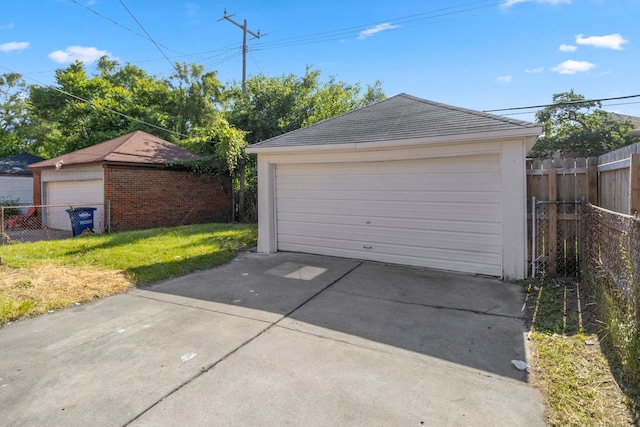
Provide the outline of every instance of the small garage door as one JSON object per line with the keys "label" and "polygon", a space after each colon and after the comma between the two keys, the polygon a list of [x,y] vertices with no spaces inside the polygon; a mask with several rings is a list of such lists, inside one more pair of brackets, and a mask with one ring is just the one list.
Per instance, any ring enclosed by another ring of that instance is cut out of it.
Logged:
{"label": "small garage door", "polygon": [[69,206],[76,208],[79,207],[94,207],[98,209],[94,212],[94,231],[101,232],[104,230],[104,193],[103,180],[79,180],[77,181],[54,181],[45,183],[45,203],[48,205],[62,205],[63,207],[49,209],[46,216],[45,220],[50,228],[54,229],[71,231],[71,225],[69,217],[64,207]]}
{"label": "small garage door", "polygon": [[303,252],[363,259],[498,276],[502,276],[501,197],[500,157],[496,155],[488,155],[408,161],[334,164],[278,164],[276,168],[276,209],[278,250]]}

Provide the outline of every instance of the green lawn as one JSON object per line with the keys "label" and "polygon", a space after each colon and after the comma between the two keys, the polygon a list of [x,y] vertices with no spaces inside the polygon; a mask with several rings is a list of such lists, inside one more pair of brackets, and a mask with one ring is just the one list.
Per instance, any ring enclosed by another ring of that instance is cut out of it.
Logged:
{"label": "green lawn", "polygon": [[125,271],[129,279],[134,283],[147,283],[188,273],[200,269],[217,266],[230,261],[237,249],[256,245],[257,229],[256,225],[234,224],[205,224],[172,228],[165,228],[108,234],[82,236],[67,240],[49,241],[0,246],[0,256],[6,266],[16,268],[35,267],[48,264],[55,264],[61,266],[90,266],[99,269],[112,269]]}
{"label": "green lawn", "polygon": [[0,326],[18,319],[42,314],[122,292],[130,287],[186,274],[197,270],[214,267],[231,261],[237,249],[255,246],[257,238],[257,226],[233,224],[207,224],[200,225],[76,237],[68,240],[48,241],[0,246]]}

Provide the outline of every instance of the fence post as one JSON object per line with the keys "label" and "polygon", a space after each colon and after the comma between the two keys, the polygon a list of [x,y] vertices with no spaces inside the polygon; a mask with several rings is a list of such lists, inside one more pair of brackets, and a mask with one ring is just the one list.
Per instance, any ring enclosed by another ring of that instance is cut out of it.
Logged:
{"label": "fence post", "polygon": [[557,204],[555,203],[557,200],[557,172],[555,167],[550,167],[548,176],[549,186],[549,195],[548,199],[550,203],[548,207],[548,219],[549,223],[548,234],[548,263],[549,275],[554,276],[557,272]]}
{"label": "fence post", "polygon": [[630,175],[630,207],[629,215],[635,215],[640,213],[640,154],[631,154]]}
{"label": "fence post", "polygon": [[597,170],[598,158],[589,157],[587,160],[587,201],[593,205],[598,205],[599,200],[598,189],[598,174]]}

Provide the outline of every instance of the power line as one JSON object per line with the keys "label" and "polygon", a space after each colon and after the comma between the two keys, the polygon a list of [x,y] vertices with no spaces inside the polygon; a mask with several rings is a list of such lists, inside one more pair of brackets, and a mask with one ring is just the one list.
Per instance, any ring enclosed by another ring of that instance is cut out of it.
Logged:
{"label": "power line", "polygon": [[172,66],[175,70],[178,76],[180,72],[174,63],[172,62],[161,48],[160,46],[151,36],[140,22],[133,14],[124,3],[123,0],[118,0],[123,7],[140,27],[142,29],[149,39],[156,47],[161,53],[164,57]]}
{"label": "power line", "polygon": [[[88,104],[95,108],[102,109],[104,110],[136,122],[143,124],[162,131],[186,138],[190,137],[181,133],[152,124],[120,112],[104,106],[98,105],[89,100],[85,99],[81,97],[70,93],[54,86],[45,84],[41,82],[36,79],[26,76],[31,80],[35,82],[44,87],[54,90],[63,94],[70,97]],[[4,69],[12,73],[16,72],[0,64],[0,68]]]}
{"label": "power line", "polygon": [[536,105],[531,106],[515,107],[498,109],[484,110],[482,112],[491,112],[508,111],[529,109],[546,108],[544,107],[558,106],[578,104],[585,103],[606,101],[613,100],[628,99],[633,98],[640,97],[640,93],[636,95],[631,95],[616,97],[593,99],[588,99],[573,101],[560,102],[556,103]]}
{"label": "power line", "polygon": [[[79,6],[101,18],[108,21],[121,28],[137,36],[150,41],[154,41],[152,39],[139,33],[120,23],[108,17],[93,9],[88,6],[81,3],[77,0],[70,0],[75,4]],[[186,55],[182,52],[177,51],[165,46],[157,43],[165,49],[179,54]]]}
{"label": "power line", "polygon": [[[323,32],[264,43],[258,43],[254,45],[254,50],[262,50],[266,49],[288,47],[301,45],[342,39],[344,37],[357,34],[364,30],[383,23],[388,23],[394,25],[398,25],[456,14],[462,13],[506,3],[505,1],[493,1],[490,3],[472,7],[464,7],[488,2],[489,0],[480,0],[459,5],[443,8],[428,11],[380,21]],[[396,31],[402,28],[395,28]]]}

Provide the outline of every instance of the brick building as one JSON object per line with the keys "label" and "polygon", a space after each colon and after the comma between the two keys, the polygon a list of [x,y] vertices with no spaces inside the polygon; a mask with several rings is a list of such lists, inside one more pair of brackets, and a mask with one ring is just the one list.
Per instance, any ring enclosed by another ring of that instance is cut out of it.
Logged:
{"label": "brick building", "polygon": [[[96,206],[96,232],[104,231],[107,227],[106,217],[110,217],[110,231],[121,231],[213,222],[228,222],[231,218],[231,181],[227,174],[216,177],[203,177],[178,166],[171,166],[172,161],[198,158],[197,154],[142,131],[135,132],[83,149],[34,164],[29,167],[33,173],[34,183],[34,204],[69,206]],[[56,221],[52,216],[49,228],[65,229],[70,226],[67,218]]]}

